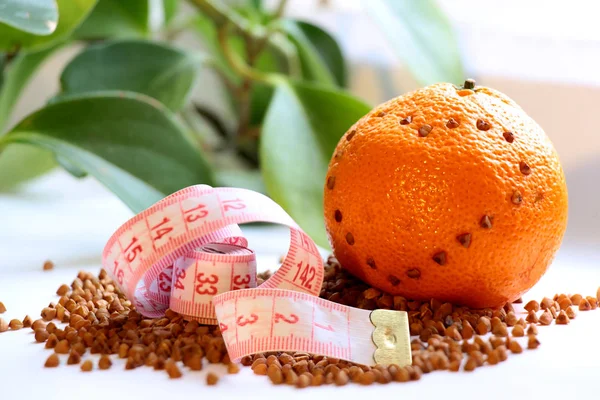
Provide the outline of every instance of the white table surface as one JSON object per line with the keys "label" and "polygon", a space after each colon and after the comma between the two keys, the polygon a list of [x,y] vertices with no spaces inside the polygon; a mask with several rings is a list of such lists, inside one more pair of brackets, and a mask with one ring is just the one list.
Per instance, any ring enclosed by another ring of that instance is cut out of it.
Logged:
{"label": "white table surface", "polygon": [[[111,370],[82,373],[78,367],[66,366],[66,356],[62,357],[63,366],[55,369],[44,369],[43,364],[50,352],[35,342],[30,329],[0,334],[0,399],[72,399],[79,398],[96,399],[161,398],[167,395],[180,398],[200,398],[204,396],[227,398],[264,398],[268,396],[284,396],[291,399],[309,395],[315,398],[339,396],[386,398],[429,398],[458,399],[483,398],[564,399],[597,398],[600,387],[600,310],[582,313],[568,326],[541,327],[539,337],[542,344],[539,349],[511,357],[500,365],[481,368],[472,373],[437,372],[424,376],[421,381],[405,384],[312,388],[301,390],[285,386],[272,386],[265,377],[254,376],[248,367],[236,375],[226,375],[221,365],[198,372],[186,372],[180,380],[169,380],[166,374],[145,367],[125,372],[123,360],[115,360]],[[55,173],[17,193],[0,196],[0,300],[9,308],[2,318],[22,318],[26,313],[35,318],[47,303],[56,300],[55,290],[62,283],[70,283],[80,269],[95,272],[99,270],[101,249],[111,233],[132,214],[93,180],[76,181],[63,173]],[[600,282],[600,253],[589,247],[576,247],[569,243],[563,246],[550,270],[527,296],[526,300],[560,292],[578,292],[586,295],[595,294]],[[251,244],[259,255],[259,268],[265,269],[273,266],[286,247],[287,239],[285,229],[246,229]],[[208,370],[215,370],[223,375],[217,387],[205,387],[205,375]],[[43,272],[40,267],[47,258],[57,263],[53,271]]]}

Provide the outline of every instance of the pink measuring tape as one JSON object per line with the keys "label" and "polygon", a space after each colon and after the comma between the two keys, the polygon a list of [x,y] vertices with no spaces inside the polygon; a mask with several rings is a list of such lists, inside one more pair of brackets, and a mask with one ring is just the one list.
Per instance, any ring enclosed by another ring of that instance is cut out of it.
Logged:
{"label": "pink measuring tape", "polygon": [[[160,317],[168,307],[188,318],[202,323],[219,325],[231,360],[237,361],[246,355],[274,351],[300,351],[342,359],[364,365],[385,364],[411,365],[410,339],[407,313],[387,310],[369,311],[345,306],[319,298],[324,272],[322,258],[315,244],[280,206],[262,194],[244,189],[219,188],[200,185],[189,187],[170,195],[131,219],[118,229],[109,240],[103,252],[103,266],[142,315],[149,317]],[[238,225],[250,222],[267,222],[286,225],[290,228],[290,247],[281,267],[263,284],[256,288],[256,259]]]}

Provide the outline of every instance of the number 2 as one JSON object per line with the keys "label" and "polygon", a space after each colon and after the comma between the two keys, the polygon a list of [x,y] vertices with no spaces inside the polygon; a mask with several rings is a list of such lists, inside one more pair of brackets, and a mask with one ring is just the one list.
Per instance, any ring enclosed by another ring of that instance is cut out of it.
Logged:
{"label": "number 2", "polygon": [[283,314],[279,313],[275,313],[274,323],[278,323],[282,321],[291,324],[295,324],[299,321],[299,317],[298,316],[294,314],[290,314],[288,318]]}

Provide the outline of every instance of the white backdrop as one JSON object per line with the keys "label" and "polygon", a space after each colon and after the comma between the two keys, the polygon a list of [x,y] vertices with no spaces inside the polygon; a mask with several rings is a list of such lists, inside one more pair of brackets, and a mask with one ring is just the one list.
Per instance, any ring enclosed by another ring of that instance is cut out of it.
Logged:
{"label": "white backdrop", "polygon": [[[600,96],[600,33],[596,20],[598,3],[583,1],[564,2],[533,0],[526,2],[514,0],[439,0],[456,24],[469,72],[482,84],[492,86],[510,95],[542,125],[555,144],[566,170],[570,196],[570,219],[566,239],[551,270],[528,295],[528,299],[563,291],[593,294],[600,281],[600,187],[600,134],[596,119]],[[0,195],[0,299],[10,308],[4,318],[22,317],[26,313],[35,316],[43,305],[54,298],[53,293],[59,283],[72,280],[78,269],[96,271],[99,267],[102,248],[113,231],[131,215],[128,209],[92,179],[78,181],[60,170],[15,192]],[[388,397],[401,394],[408,398],[470,398],[479,392],[491,399],[511,398],[597,398],[600,348],[588,340],[600,328],[598,314],[586,314],[572,322],[569,327],[540,328],[541,349],[509,359],[501,365],[479,369],[473,374],[432,373],[419,383],[368,387],[316,388],[308,392],[269,385],[264,377],[255,377],[247,369],[238,377],[226,377],[209,395],[224,398],[283,396],[290,398],[330,398],[334,395]],[[114,399],[136,397],[155,398],[164,394],[183,397],[203,390],[205,371],[186,375],[182,381],[169,381],[166,376],[143,368],[123,374],[120,363],[108,371],[81,374],[76,367],[47,370],[41,367],[48,352],[33,344],[29,332],[1,333],[0,398],[10,398],[27,393],[30,397],[65,398],[64,382],[71,382],[70,394],[85,390],[94,398],[104,398],[109,389]],[[352,90],[373,104],[416,87],[382,39],[375,27],[356,6],[358,0],[338,0],[331,3],[344,5],[336,11],[315,13],[313,9],[318,0],[290,0],[292,13],[322,22],[339,37],[352,62]],[[74,51],[62,51],[31,84],[19,105],[16,118],[41,105],[57,90],[58,74]],[[284,229],[248,230],[251,246],[259,255],[259,269],[272,268],[286,247],[287,235]],[[46,259],[54,260],[59,271],[44,273],[39,270]],[[490,390],[489,381],[499,382],[501,390]],[[91,386],[107,389],[88,391]]]}

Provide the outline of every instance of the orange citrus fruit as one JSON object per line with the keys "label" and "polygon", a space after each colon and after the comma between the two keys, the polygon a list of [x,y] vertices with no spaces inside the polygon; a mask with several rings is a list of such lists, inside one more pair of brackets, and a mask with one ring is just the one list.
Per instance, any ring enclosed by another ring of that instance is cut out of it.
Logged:
{"label": "orange citrus fruit", "polygon": [[441,83],[422,88],[379,105],[353,125],[340,140],[330,162],[325,185],[324,207],[326,228],[334,254],[345,269],[369,284],[391,294],[419,300],[434,298],[477,308],[496,307],[515,300],[532,287],[545,273],[561,243],[567,224],[568,196],[564,174],[556,151],[541,127],[507,96],[493,89],[475,86],[469,79],[462,87]]}

